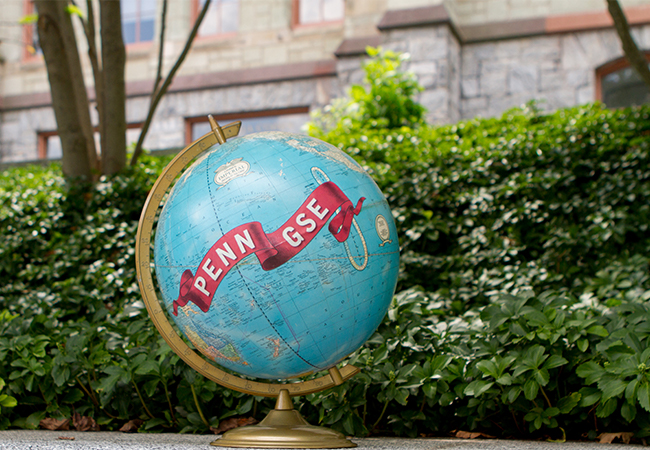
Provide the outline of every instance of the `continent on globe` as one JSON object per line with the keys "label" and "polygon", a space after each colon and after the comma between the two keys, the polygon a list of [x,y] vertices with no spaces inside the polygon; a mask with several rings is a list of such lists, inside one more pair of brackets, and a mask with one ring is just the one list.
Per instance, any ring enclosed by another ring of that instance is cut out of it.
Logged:
{"label": "continent on globe", "polygon": [[162,210],[155,233],[154,264],[163,304],[181,331],[203,355],[222,366],[247,376],[270,379],[284,379],[330,368],[360,347],[372,334],[383,318],[391,302],[399,267],[399,249],[392,215],[381,191],[357,163],[334,146],[310,137],[278,132],[266,132],[232,139],[203,153],[175,183]]}

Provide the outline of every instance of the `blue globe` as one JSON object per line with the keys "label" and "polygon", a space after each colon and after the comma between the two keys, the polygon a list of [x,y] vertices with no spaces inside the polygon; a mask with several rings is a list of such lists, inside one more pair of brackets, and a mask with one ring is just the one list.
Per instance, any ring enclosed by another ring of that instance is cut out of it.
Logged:
{"label": "blue globe", "polygon": [[219,365],[246,376],[268,379],[283,379],[300,376],[330,368],[363,345],[381,322],[390,304],[396,283],[399,265],[399,250],[395,226],[388,204],[378,187],[357,163],[334,146],[310,137],[279,132],[265,132],[234,139],[208,150],[184,172],[171,190],[163,208],[155,231],[154,264],[163,303],[178,327],[201,353]]}

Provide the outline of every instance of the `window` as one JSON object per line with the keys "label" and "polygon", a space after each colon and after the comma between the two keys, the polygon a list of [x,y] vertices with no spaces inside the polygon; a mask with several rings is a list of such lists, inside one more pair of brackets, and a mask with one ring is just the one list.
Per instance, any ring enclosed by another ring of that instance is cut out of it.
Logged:
{"label": "window", "polygon": [[344,0],[294,0],[293,7],[294,25],[306,25],[340,21],[344,18]]}
{"label": "window", "polygon": [[[62,146],[60,138],[56,131],[45,131],[41,132],[38,132],[37,139],[38,151],[38,159],[58,160],[62,158]],[[140,136],[142,124],[140,123],[127,124],[126,137],[127,147],[135,144]],[[95,145],[97,150],[101,153],[100,138],[99,132],[95,130],[94,135]]]}
{"label": "window", "polygon": [[[230,114],[215,116],[214,117],[221,127],[237,120],[242,121],[242,126],[238,136],[264,131],[281,131],[295,133],[302,133],[302,126],[310,119],[308,106],[278,110],[264,111]],[[191,143],[212,130],[206,116],[186,119],[186,144]]]}
{"label": "window", "polygon": [[154,35],[154,29],[156,14],[156,0],[121,0],[122,25],[123,31],[123,40],[126,45],[143,42],[149,42],[153,41]]}
{"label": "window", "polygon": [[35,17],[36,11],[33,0],[25,0],[24,5],[24,17],[27,21],[23,27],[23,42],[24,44],[23,59],[28,60],[42,55],[42,50],[39,44],[37,28],[37,23],[32,19]]}
{"label": "window", "polygon": [[[198,36],[208,36],[222,34],[234,33],[238,31],[239,27],[239,0],[212,0],[209,6],[205,16],[198,31]],[[195,8],[194,18],[196,18],[205,4],[205,0],[194,0]]]}
{"label": "window", "polygon": [[[641,79],[633,68],[631,68],[625,58],[620,58],[600,67],[596,72],[597,78],[596,91],[597,99],[601,101],[609,108],[618,108],[641,104],[650,103],[650,90]],[[650,52],[645,55],[650,61]]]}
{"label": "window", "polygon": [[54,131],[52,132],[40,132],[37,137],[38,143],[38,159],[61,159],[62,155],[61,141],[57,133]]}

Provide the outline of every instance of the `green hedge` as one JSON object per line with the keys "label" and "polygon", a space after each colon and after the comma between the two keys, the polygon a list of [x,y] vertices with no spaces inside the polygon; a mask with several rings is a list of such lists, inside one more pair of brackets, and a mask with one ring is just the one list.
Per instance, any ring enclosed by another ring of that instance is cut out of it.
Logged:
{"label": "green hedge", "polygon": [[389,420],[355,420],[355,433],[378,427],[385,431],[414,435],[424,432],[444,434],[456,429],[480,430],[497,436],[594,438],[601,431],[631,430],[641,437],[650,434],[649,322],[650,270],[650,106],[612,111],[595,104],[544,114],[534,102],[496,118],[471,120],[444,127],[427,127],[420,115],[411,113],[398,125],[381,112],[385,90],[415,93],[412,76],[399,72],[400,55],[372,52],[377,56],[366,65],[366,87],[355,86],[348,101],[336,103],[315,117],[310,133],[338,146],[364,163],[390,201],[400,232],[402,271],[394,306],[378,333],[358,358],[376,369],[368,374],[370,386],[363,396],[385,402],[370,411],[385,410]]}
{"label": "green hedge", "polygon": [[[402,261],[398,290],[386,319],[368,343],[351,358],[363,371],[340,387],[299,399],[299,409],[311,423],[327,425],[349,434],[447,435],[454,430],[475,430],[501,437],[569,439],[594,438],[602,431],[632,431],[639,437],[650,435],[650,311],[650,232],[650,107],[610,111],[596,104],[544,114],[533,103],[492,119],[478,119],[436,128],[423,123],[423,110],[413,99],[420,88],[410,75],[399,71],[400,55],[377,53],[367,66],[368,85],[353,87],[350,99],[336,103],[315,117],[309,131],[347,151],[365,165],[388,197],[399,227]],[[273,402],[229,391],[196,374],[173,354],[151,325],[137,290],[133,257],[137,220],[148,191],[167,160],[147,157],[139,166],[89,189],[69,190],[57,166],[7,169],[0,180],[0,398],[0,427],[35,428],[43,418],[69,418],[74,412],[94,418],[103,429],[117,429],[131,419],[143,419],[143,431],[204,432],[230,416],[263,416]]]}
{"label": "green hedge", "polygon": [[579,289],[584,277],[591,276],[608,265],[612,255],[619,257],[648,253],[650,213],[649,153],[650,117],[648,108],[612,111],[596,105],[561,110],[549,115],[542,114],[533,103],[524,108],[510,111],[499,118],[472,120],[445,127],[386,128],[381,121],[358,122],[345,117],[328,133],[312,128],[317,136],[338,146],[364,163],[388,198],[401,231],[402,260],[405,267],[401,287],[419,285],[444,297],[460,301],[459,309],[485,301],[496,290],[532,287],[536,289]]}

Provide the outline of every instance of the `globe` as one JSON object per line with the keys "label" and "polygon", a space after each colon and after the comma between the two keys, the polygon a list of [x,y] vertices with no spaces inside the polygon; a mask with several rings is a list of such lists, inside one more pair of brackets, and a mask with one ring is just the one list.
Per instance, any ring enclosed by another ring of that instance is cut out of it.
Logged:
{"label": "globe", "polygon": [[360,165],[336,147],[311,137],[280,132],[263,132],[229,140],[206,150],[179,178],[169,192],[155,228],[153,262],[162,304],[177,327],[206,358],[238,374],[271,380],[298,377],[331,368],[360,347],[380,324],[392,299],[399,267],[399,250],[395,225],[384,195]]}

